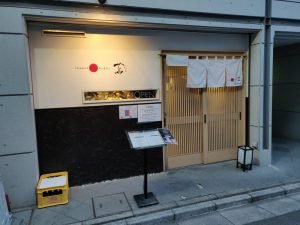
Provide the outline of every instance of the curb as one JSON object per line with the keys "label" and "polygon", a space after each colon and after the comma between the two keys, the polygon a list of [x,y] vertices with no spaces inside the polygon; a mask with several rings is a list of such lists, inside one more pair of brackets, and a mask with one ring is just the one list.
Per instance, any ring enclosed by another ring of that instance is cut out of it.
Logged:
{"label": "curb", "polygon": [[212,201],[208,201],[208,202],[199,203],[187,206],[185,206],[173,209],[172,211],[174,215],[174,220],[183,219],[201,214],[209,212],[216,210],[216,206]]}
{"label": "curb", "polygon": [[244,205],[250,203],[252,200],[251,196],[247,194],[240,194],[242,195],[231,196],[233,197],[228,197],[214,201],[217,210],[219,209],[223,209],[231,207],[236,206]]}
{"label": "curb", "polygon": [[155,225],[161,223],[170,222],[174,221],[174,213],[171,211],[173,210],[168,210],[160,212],[145,215],[131,218],[126,220],[127,224],[128,225]]}
{"label": "curb", "polygon": [[276,196],[281,196],[285,195],[285,190],[283,188],[279,187],[275,187],[275,188],[266,189],[266,190],[257,191],[249,193],[252,199],[252,202],[254,202],[267,199],[269,198],[278,197]]}
{"label": "curb", "polygon": [[140,209],[133,212],[128,212],[86,221],[80,223],[70,224],[71,225],[154,225],[168,222],[172,222],[194,216],[198,216],[202,214],[222,209],[249,204],[259,201],[295,193],[300,192],[300,182],[297,183],[285,184],[258,190],[250,190],[247,192],[242,189],[240,193],[225,195],[223,194],[224,197],[218,197],[218,195],[209,195],[181,201],[177,202],[173,202],[163,205],[157,205],[156,207]]}

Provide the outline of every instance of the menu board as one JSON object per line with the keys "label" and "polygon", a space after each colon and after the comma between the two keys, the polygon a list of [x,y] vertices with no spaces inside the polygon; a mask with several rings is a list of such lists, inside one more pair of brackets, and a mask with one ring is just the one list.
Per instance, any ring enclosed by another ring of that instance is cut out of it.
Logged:
{"label": "menu board", "polygon": [[160,134],[163,139],[165,144],[177,144],[177,142],[175,138],[173,136],[170,130],[163,128],[159,128],[158,130]]}
{"label": "menu board", "polygon": [[135,131],[131,131],[127,132],[128,138],[133,149],[140,149],[156,147],[160,147],[164,145],[165,144],[163,139],[161,136],[161,135],[157,129],[153,130]]}

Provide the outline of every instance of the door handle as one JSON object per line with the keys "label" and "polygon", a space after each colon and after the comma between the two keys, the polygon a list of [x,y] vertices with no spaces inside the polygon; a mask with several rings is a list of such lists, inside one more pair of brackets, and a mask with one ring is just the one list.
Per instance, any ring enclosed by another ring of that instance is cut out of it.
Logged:
{"label": "door handle", "polygon": [[204,122],[206,125],[207,119],[206,114],[204,114]]}

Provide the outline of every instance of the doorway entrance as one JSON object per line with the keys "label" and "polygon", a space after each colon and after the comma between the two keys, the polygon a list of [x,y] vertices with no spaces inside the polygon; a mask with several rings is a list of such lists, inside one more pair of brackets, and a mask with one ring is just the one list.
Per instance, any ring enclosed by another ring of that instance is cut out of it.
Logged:
{"label": "doorway entrance", "polygon": [[[244,86],[234,87],[208,88],[187,88],[187,67],[183,66],[169,66],[165,65],[165,106],[166,120],[165,125],[172,132],[178,143],[177,145],[169,145],[166,147],[167,157],[167,168],[173,168],[204,163],[204,164],[235,159],[237,146],[244,144],[245,134],[245,90]],[[241,57],[241,55],[227,54],[223,55],[210,55],[208,59],[215,59],[215,57]],[[245,60],[243,60],[243,72],[245,76]]]}
{"label": "doorway entrance", "polygon": [[299,100],[300,88],[299,63],[300,57],[300,35],[283,34],[279,33],[276,37],[274,43],[275,43],[273,55],[273,87],[272,110],[272,164],[280,170],[292,176],[298,177],[300,167],[299,165],[300,153],[299,149],[300,143],[300,129],[299,125],[300,121],[300,98]]}

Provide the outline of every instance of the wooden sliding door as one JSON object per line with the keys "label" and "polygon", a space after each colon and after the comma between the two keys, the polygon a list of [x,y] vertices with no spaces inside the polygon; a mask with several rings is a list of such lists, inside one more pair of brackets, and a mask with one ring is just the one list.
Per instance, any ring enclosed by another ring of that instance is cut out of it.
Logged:
{"label": "wooden sliding door", "polygon": [[198,164],[203,162],[202,156],[203,146],[203,93],[201,89],[190,89],[186,88],[187,71],[187,67],[167,67],[166,74],[166,112],[167,116],[166,121],[166,127],[170,129],[178,142],[178,145],[167,145],[168,164],[168,168],[180,167],[194,164]]}
{"label": "wooden sliding door", "polygon": [[244,120],[245,116],[244,85],[240,87],[230,87],[214,88],[192,89],[186,87],[187,81],[187,67],[164,66],[165,72],[164,76],[165,84],[165,107],[166,122],[165,126],[172,132],[179,145],[170,145],[166,146],[167,164],[167,168],[173,168],[202,163],[210,163],[228,160],[235,159],[238,145],[244,144],[245,134]]}

